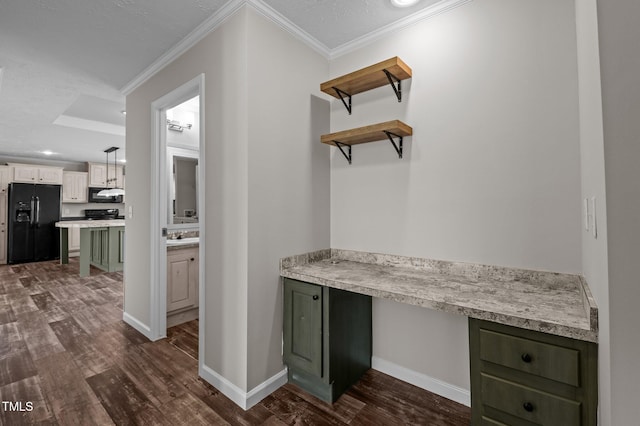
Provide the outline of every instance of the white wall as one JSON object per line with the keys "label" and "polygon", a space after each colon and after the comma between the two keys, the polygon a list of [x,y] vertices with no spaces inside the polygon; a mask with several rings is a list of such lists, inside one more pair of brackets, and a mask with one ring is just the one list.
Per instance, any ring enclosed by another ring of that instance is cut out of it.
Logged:
{"label": "white wall", "polygon": [[640,352],[640,328],[638,324],[638,302],[640,298],[640,289],[637,268],[640,251],[640,168],[638,164],[640,157],[640,73],[640,27],[637,22],[640,15],[640,3],[636,0],[619,0],[615,1],[598,1],[597,13],[600,52],[606,192],[606,203],[609,305],[611,389],[610,398],[610,422],[602,422],[606,425],[626,425],[637,424],[640,417],[640,370],[637,366],[637,357]]}
{"label": "white wall", "polygon": [[182,132],[170,130],[167,131],[167,145],[182,148],[198,150],[199,144],[199,134],[200,130],[199,115],[198,111],[194,111],[192,107],[195,101],[186,101],[188,102],[177,106],[167,111],[167,116],[171,113],[173,120],[177,120],[183,125],[192,124],[191,129],[185,128]]}
{"label": "white wall", "polygon": [[134,217],[127,220],[124,309],[126,313],[146,325],[150,325],[150,255],[149,247],[150,235],[149,220],[153,207],[150,203],[151,173],[150,103],[201,74],[205,73],[205,111],[206,135],[202,145],[206,156],[206,215],[204,219],[206,258],[200,260],[205,265],[206,297],[199,300],[207,306],[206,324],[201,320],[206,332],[204,347],[205,365],[242,389],[246,389],[246,344],[247,322],[246,307],[247,221],[246,24],[245,12],[240,11],[188,51],[127,96],[127,154],[128,158],[127,199],[134,210]]}
{"label": "white wall", "polygon": [[596,197],[596,219],[597,238],[593,237],[592,231],[594,224],[593,212],[590,212],[589,229],[582,228],[582,271],[598,304],[599,330],[599,408],[600,424],[611,425],[611,386],[609,298],[608,266],[607,255],[607,229],[604,150],[602,120],[602,105],[597,21],[596,0],[576,0],[576,20],[579,78],[580,136],[580,146],[582,198]]}
{"label": "white wall", "polygon": [[282,333],[283,305],[279,274],[279,259],[294,254],[328,248],[330,244],[329,209],[329,148],[319,142],[320,135],[329,131],[329,103],[320,97],[319,84],[328,77],[328,61],[254,10],[248,8],[248,34],[249,152],[248,161],[249,191],[248,324],[248,389],[253,388],[282,369]]}
{"label": "white wall", "polygon": [[[335,147],[331,154],[331,247],[574,273],[581,272],[580,175],[577,67],[574,4],[572,0],[512,1],[486,0],[472,2],[331,61],[331,76],[337,76],[398,54],[413,70],[413,78],[405,84],[403,103],[397,103],[390,86],[354,96],[353,115],[349,116],[339,100],[332,103],[331,130],[336,131],[397,118],[414,127],[414,136],[407,139],[405,157],[400,161],[387,140],[353,147],[353,165],[349,165]],[[374,355],[462,388],[469,389],[467,320],[463,317],[417,309],[387,301],[374,300]]]}
{"label": "white wall", "polygon": [[279,257],[329,247],[329,158],[327,148],[319,144],[319,135],[328,130],[329,105],[326,101],[312,97],[328,74],[328,61],[249,7],[243,7],[221,26],[127,97],[127,153],[131,179],[134,183],[131,192],[134,218],[127,221],[127,254],[125,274],[125,311],[145,324],[149,323],[149,228],[147,222],[151,209],[148,193],[150,186],[150,103],[201,73],[205,74],[205,106],[206,214],[201,219],[206,232],[205,285],[205,321],[200,320],[206,331],[204,349],[205,365],[242,392],[247,392],[284,370],[281,356],[282,316],[282,290],[279,284]]}

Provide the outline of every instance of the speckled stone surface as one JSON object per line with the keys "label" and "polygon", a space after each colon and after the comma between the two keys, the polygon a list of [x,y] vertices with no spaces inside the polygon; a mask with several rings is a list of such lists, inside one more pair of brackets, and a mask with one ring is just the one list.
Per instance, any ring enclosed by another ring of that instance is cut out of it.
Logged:
{"label": "speckled stone surface", "polygon": [[113,219],[111,220],[88,220],[70,221],[66,221],[56,222],[54,226],[61,228],[89,228],[112,227],[121,227],[125,226],[125,220],[119,219]]}
{"label": "speckled stone surface", "polygon": [[500,267],[496,266],[444,261],[334,249],[328,249],[281,259],[281,276],[395,301],[425,307],[532,330],[593,342],[597,342],[597,307],[585,280],[578,275]]}

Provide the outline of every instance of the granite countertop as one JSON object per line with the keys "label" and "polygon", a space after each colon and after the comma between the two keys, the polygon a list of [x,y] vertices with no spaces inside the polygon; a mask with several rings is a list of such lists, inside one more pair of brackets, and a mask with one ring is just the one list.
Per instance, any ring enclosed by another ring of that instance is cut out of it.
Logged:
{"label": "granite countertop", "polygon": [[439,310],[518,327],[597,343],[598,325],[596,304],[584,278],[578,275],[500,267],[496,266],[434,260],[334,249],[328,249],[281,259],[280,266],[281,276],[395,301]]}
{"label": "granite countertop", "polygon": [[109,220],[83,220],[71,221],[67,220],[58,222],[55,223],[55,226],[61,228],[89,228],[112,227],[125,227],[125,220],[115,219]]}
{"label": "granite countertop", "polygon": [[187,238],[171,239],[167,239],[166,243],[167,251],[169,251],[190,248],[199,247],[199,237],[189,237]]}

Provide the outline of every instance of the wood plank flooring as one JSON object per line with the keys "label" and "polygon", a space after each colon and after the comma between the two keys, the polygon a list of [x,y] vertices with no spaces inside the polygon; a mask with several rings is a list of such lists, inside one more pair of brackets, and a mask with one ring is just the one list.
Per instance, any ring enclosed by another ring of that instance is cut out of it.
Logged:
{"label": "wood plank flooring", "polygon": [[[169,329],[167,338],[153,343],[122,321],[122,300],[123,286],[121,273],[105,273],[92,267],[90,277],[78,277],[78,258],[66,266],[53,261],[0,267],[0,401],[22,402],[23,411],[10,410],[3,403],[0,407],[0,425],[267,425],[470,425],[470,409],[376,371],[371,370],[333,405],[325,403],[288,383],[246,412],[241,409],[210,385],[197,377],[198,320]],[[34,408],[28,412],[26,402],[31,402]]]}

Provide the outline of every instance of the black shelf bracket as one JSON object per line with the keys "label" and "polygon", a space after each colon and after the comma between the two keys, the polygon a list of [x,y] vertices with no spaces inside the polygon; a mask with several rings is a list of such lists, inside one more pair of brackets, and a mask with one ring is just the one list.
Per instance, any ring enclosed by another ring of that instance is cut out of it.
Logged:
{"label": "black shelf bracket", "polygon": [[[393,89],[399,102],[403,101],[402,100],[402,97],[401,80],[399,79],[386,69],[383,69],[383,70],[387,77],[389,81],[389,83]],[[397,83],[397,88],[396,86]]]}
{"label": "black shelf bracket", "polygon": [[[345,144],[341,142],[334,140],[333,139],[333,143],[339,148],[343,155],[347,160],[350,165],[352,162],[352,150],[351,145]],[[343,148],[343,146],[348,147],[348,155]]]}
{"label": "black shelf bracket", "polygon": [[[399,158],[402,159],[403,157],[403,137],[401,136],[385,130],[384,132],[387,136],[389,140],[398,154]],[[399,139],[397,146],[395,142],[396,141],[394,141],[393,137],[395,137]]]}
{"label": "black shelf bracket", "polygon": [[[341,100],[343,104],[347,110],[349,114],[350,116],[352,112],[352,96],[349,94],[341,90],[336,87],[332,87]],[[348,104],[345,98],[346,96],[348,99]]]}

